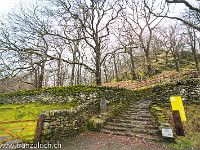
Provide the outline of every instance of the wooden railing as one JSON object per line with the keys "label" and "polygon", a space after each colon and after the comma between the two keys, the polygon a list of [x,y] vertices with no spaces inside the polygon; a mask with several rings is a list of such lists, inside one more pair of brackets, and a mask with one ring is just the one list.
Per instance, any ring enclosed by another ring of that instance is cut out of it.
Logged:
{"label": "wooden railing", "polygon": [[4,144],[9,141],[13,141],[10,143],[15,144],[16,144],[16,140],[19,142],[17,142],[18,144],[23,143],[32,143],[34,139],[35,132],[37,124],[36,125],[37,119],[33,119],[35,120],[28,120],[10,121],[4,121],[0,122],[0,144]]}
{"label": "wooden railing", "polygon": [[198,77],[200,77],[200,73],[199,72],[191,71],[190,72],[182,73],[173,73],[157,76],[155,76],[151,79],[145,79],[137,81],[124,81],[112,83],[107,83],[103,84],[103,85],[111,87],[126,88],[131,89],[135,89],[145,87],[152,86],[158,84],[162,84],[167,82],[171,82],[179,80],[185,77],[190,77],[194,78],[194,74],[198,75]]}

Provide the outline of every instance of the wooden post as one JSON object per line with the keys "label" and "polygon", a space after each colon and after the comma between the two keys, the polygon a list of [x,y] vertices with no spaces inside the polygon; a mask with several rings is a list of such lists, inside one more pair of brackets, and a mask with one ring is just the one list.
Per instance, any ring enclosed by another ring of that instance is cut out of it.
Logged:
{"label": "wooden post", "polygon": [[138,80],[137,82],[137,90],[138,88]]}
{"label": "wooden post", "polygon": [[185,136],[184,131],[181,120],[180,115],[178,110],[173,110],[175,111],[172,111],[173,118],[175,126],[175,129],[176,135],[181,136]]}
{"label": "wooden post", "polygon": [[41,113],[38,118],[37,125],[34,138],[33,143],[36,144],[36,143],[41,142],[42,133],[43,125],[45,118],[45,114],[43,113]]}

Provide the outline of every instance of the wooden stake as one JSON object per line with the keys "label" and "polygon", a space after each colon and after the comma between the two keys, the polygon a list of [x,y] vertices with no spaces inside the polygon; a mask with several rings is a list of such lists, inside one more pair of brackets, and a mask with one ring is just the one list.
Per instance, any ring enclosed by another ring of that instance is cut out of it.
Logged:
{"label": "wooden stake", "polygon": [[45,116],[44,113],[41,113],[38,118],[37,127],[36,128],[35,135],[33,143],[35,143],[35,144],[39,142],[41,142],[42,133],[44,120],[45,120]]}
{"label": "wooden stake", "polygon": [[173,112],[172,110],[173,120],[174,118],[175,129],[176,135],[181,136],[185,136],[183,126],[182,124],[180,115],[178,110],[174,110]]}

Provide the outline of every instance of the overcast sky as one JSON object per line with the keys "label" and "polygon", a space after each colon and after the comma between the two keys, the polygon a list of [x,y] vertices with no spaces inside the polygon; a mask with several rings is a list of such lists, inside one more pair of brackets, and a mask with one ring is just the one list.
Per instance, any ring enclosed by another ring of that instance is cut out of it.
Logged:
{"label": "overcast sky", "polygon": [[14,8],[18,5],[20,5],[20,3],[32,3],[36,0],[0,0],[0,14],[8,13],[9,11],[14,10]]}
{"label": "overcast sky", "polygon": [[[8,13],[9,11],[14,10],[14,9],[18,4],[19,6],[21,2],[22,3],[25,4],[23,3],[29,4],[27,3],[31,4],[30,3],[32,4],[36,1],[38,0],[0,0],[0,15],[4,13]],[[176,7],[173,7],[175,10],[176,13],[178,11],[179,13],[181,9],[182,11],[184,7],[184,4],[177,4]],[[197,1],[198,0],[189,0],[187,1],[194,2],[194,4],[198,4]]]}
{"label": "overcast sky", "polygon": [[0,0],[0,13],[6,13],[12,9],[13,8],[14,8],[17,3],[20,3],[20,0]]}

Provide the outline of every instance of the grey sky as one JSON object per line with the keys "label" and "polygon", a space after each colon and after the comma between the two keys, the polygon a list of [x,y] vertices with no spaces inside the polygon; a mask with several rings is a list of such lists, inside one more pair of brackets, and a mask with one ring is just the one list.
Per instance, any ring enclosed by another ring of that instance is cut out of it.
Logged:
{"label": "grey sky", "polygon": [[33,4],[34,1],[37,1],[35,0],[0,0],[0,14],[5,14],[13,10],[22,3],[28,3],[26,4],[31,3]]}

